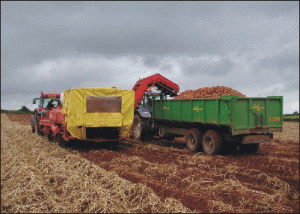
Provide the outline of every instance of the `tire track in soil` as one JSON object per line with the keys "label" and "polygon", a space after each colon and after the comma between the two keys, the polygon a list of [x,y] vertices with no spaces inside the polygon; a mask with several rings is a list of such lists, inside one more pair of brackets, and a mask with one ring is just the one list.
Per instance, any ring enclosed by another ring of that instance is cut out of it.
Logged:
{"label": "tire track in soil", "polygon": [[[113,167],[113,164],[110,164],[112,160],[116,158],[120,158],[125,155],[128,157],[140,157],[147,161],[151,163],[161,164],[165,164],[174,163],[179,156],[184,155],[190,155],[195,154],[189,150],[185,150],[167,153],[166,152],[149,150],[138,150],[133,147],[128,145],[121,142],[118,146],[114,146],[112,147],[108,144],[100,146],[92,142],[88,142],[90,145],[84,148],[83,149],[78,140],[75,144],[67,146],[67,149],[75,149],[79,151],[80,155],[90,161],[99,165],[107,170],[111,170],[117,172],[120,177],[124,179],[128,180],[134,183],[142,183],[153,189],[156,194],[164,200],[171,197],[176,199],[180,201],[184,206],[192,210],[195,210],[207,213],[209,212],[208,203],[208,199],[204,196],[197,194],[190,194],[182,192],[180,188],[176,188],[176,183],[164,184],[158,176],[156,179],[150,178],[146,176],[144,170],[148,165],[146,165],[141,169],[136,172],[125,172],[117,168]],[[163,140],[154,143],[163,144],[161,145],[168,144],[170,147],[170,142]],[[183,148],[182,143],[171,143],[172,146]],[[92,154],[89,152],[95,149],[97,150],[97,154]],[[149,143],[144,143],[145,146]]]}
{"label": "tire track in soil", "polygon": [[[147,176],[144,170],[149,166],[145,164],[136,171],[129,171],[125,172],[116,167],[111,163],[114,159],[124,157],[139,157],[151,163],[160,164],[172,164],[176,166],[181,173],[188,167],[198,167],[194,164],[184,163],[177,161],[183,156],[192,156],[196,154],[186,149],[184,144],[177,142],[170,142],[163,140],[153,140],[143,145],[152,144],[164,148],[160,150],[143,150],[143,148],[129,142],[121,143],[117,146],[113,146],[105,144],[96,144],[92,143],[88,144],[76,143],[72,145],[62,146],[69,150],[78,150],[81,156],[99,165],[107,170],[112,170],[117,172],[119,176],[134,183],[143,183],[152,188],[158,196],[163,198],[172,197],[178,199],[185,206],[193,210],[204,212],[209,212],[208,201],[210,197],[201,191],[202,195],[195,191],[183,192],[182,189],[186,188],[188,184],[182,185],[182,179],[192,175],[196,175],[201,176],[201,174],[197,174],[197,170],[193,170],[190,175],[184,173],[180,174],[179,178],[171,180],[168,184],[162,182],[162,178]],[[258,154],[250,155],[240,154],[238,150],[234,154],[219,156],[215,156],[212,160],[207,162],[208,164],[219,168],[224,168],[228,163],[233,164],[243,169],[253,170],[252,174],[245,175],[241,172],[234,173],[235,177],[241,182],[248,184],[257,183],[256,189],[260,191],[269,192],[269,190],[254,176],[263,173],[269,176],[274,176],[287,182],[295,191],[299,191],[299,164],[288,164],[290,159],[295,159],[299,161],[299,142],[284,142],[291,145],[293,149],[287,148],[279,154],[274,153],[278,150],[278,148],[267,144],[260,147]],[[15,116],[8,115],[12,121],[17,121],[27,124],[31,122],[29,119],[31,115],[26,115],[24,118]],[[299,210],[299,203],[297,204],[289,204],[294,211]],[[172,146],[179,149],[166,152],[166,147]],[[272,156],[278,158],[275,163],[269,161]],[[283,144],[283,141],[273,140],[279,145]],[[221,180],[214,177],[214,181]],[[238,198],[240,193],[234,194]],[[96,151],[95,155],[90,151]],[[128,164],[129,169],[132,165]],[[202,186],[210,185],[208,183]],[[26,117],[27,122],[24,121]],[[253,180],[255,177],[256,181]]]}
{"label": "tire track in soil", "polygon": [[[188,150],[174,151],[166,152],[164,149],[160,150],[140,150],[130,146],[121,143],[119,147],[106,151],[102,149],[97,150],[97,154],[93,154],[86,152],[80,152],[83,157],[103,167],[107,170],[112,170],[118,173],[120,177],[121,177],[135,183],[142,183],[153,189],[157,195],[163,198],[172,197],[181,201],[183,205],[193,210],[204,212],[210,212],[208,205],[209,196],[192,191],[188,193],[181,190],[187,188],[188,184],[182,185],[181,180],[189,176],[198,174],[197,170],[194,170],[190,175],[182,173],[179,180],[174,180],[167,184],[161,181],[165,178],[146,176],[144,170],[148,165],[142,167],[144,168],[133,172],[123,172],[109,163],[115,158],[120,158],[124,155],[127,157],[139,157],[151,163],[162,164],[175,164],[179,171],[183,172],[188,167],[197,167],[197,165],[188,163],[182,164],[177,160],[183,155],[192,156],[196,154]],[[224,168],[229,163],[233,163],[237,166],[243,168],[256,171],[250,175],[245,174],[241,171],[232,174],[242,183],[247,184],[254,190],[272,193],[268,188],[263,186],[263,181],[257,178],[257,176],[263,173],[269,176],[274,176],[287,182],[295,191],[299,191],[299,181],[291,177],[298,175],[291,172],[297,172],[298,166],[291,165],[289,170],[285,170],[272,165],[271,163],[267,162],[271,152],[260,151],[258,154],[250,155],[242,154],[237,151],[232,155],[215,156],[211,161],[205,162],[213,167]],[[152,140],[150,143],[163,146],[166,144],[183,148],[182,144],[175,144],[161,140]],[[290,154],[290,157],[299,159],[299,155],[294,154]],[[214,181],[223,181],[215,176]],[[293,207],[296,211],[299,206]],[[236,193],[237,198],[240,193]],[[132,166],[128,163],[129,168]],[[284,161],[281,165],[285,165]],[[256,187],[252,186],[256,183]],[[227,176],[222,179],[228,178]]]}

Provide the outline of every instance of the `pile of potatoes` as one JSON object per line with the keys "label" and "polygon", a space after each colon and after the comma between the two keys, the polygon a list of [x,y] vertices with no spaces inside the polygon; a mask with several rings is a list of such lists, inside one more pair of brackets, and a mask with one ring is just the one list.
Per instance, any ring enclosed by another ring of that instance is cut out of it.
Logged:
{"label": "pile of potatoes", "polygon": [[236,95],[240,97],[246,97],[245,95],[229,87],[221,86],[215,86],[211,87],[208,87],[200,88],[196,90],[187,90],[181,93],[173,99],[192,99],[199,98],[197,99],[204,98],[212,99],[215,98],[220,98],[221,96],[230,95]]}

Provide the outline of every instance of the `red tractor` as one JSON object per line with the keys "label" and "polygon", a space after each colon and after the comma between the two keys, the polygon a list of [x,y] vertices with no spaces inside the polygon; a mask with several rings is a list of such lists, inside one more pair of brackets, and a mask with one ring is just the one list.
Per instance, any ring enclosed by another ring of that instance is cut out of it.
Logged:
{"label": "red tractor", "polygon": [[[151,129],[151,126],[152,100],[156,100],[167,99],[167,96],[173,97],[178,95],[180,89],[178,85],[166,78],[159,74],[154,74],[154,75],[138,80],[134,86],[132,90],[136,91],[135,92],[135,108],[133,126],[133,135],[136,140],[144,140],[147,136],[142,133],[147,133],[142,130]],[[151,91],[155,87],[156,92]]]}
{"label": "red tractor", "polygon": [[33,99],[33,104],[36,104],[36,101],[39,100],[38,109],[37,107],[34,111],[34,116],[32,116],[32,132],[35,133],[42,135],[46,134],[46,135],[50,134],[50,131],[48,127],[52,127],[46,122],[49,121],[49,112],[53,111],[54,110],[58,110],[62,108],[60,101],[60,94],[55,93],[51,93],[45,94],[42,91],[41,94],[39,98],[37,98]]}

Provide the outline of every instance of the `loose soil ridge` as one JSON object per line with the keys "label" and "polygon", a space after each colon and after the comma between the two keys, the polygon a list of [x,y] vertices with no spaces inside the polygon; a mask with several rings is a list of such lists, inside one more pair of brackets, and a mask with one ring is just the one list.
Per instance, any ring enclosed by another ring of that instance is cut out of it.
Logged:
{"label": "loose soil ridge", "polygon": [[[166,202],[170,201],[178,206],[169,212],[180,212],[244,212],[248,213],[259,212],[269,212],[294,213],[299,211],[299,136],[299,123],[284,123],[284,133],[287,129],[295,131],[288,134],[289,138],[284,139],[284,134],[275,134],[275,139],[268,144],[263,144],[256,155],[247,155],[236,151],[233,155],[211,156],[190,152],[179,139],[172,142],[155,138],[146,142],[123,141],[116,145],[112,144],[74,141],[64,145],[59,146],[42,138],[42,144],[50,145],[61,152],[62,161],[73,161],[77,160],[84,161],[86,167],[84,171],[80,171],[81,177],[94,176],[98,171],[102,176],[106,173],[113,173],[121,179],[135,185],[142,185],[142,193],[146,189],[147,195],[141,195],[139,191],[133,192],[126,187],[131,194],[126,200],[135,200],[136,204],[131,205],[137,207],[145,201],[150,193],[155,195],[157,201]],[[139,212],[168,212],[166,203],[159,208],[140,207]],[[94,203],[82,200],[80,205],[84,207],[84,211],[93,211]],[[119,212],[124,212],[121,208],[114,207],[110,204],[105,208]],[[30,132],[30,125],[19,124],[21,133],[23,129]],[[79,168],[74,168],[72,172],[79,176]],[[2,203],[6,207],[1,209],[7,212],[8,202]],[[60,194],[59,189],[57,199],[61,200],[64,193]],[[74,154],[78,155],[71,160],[66,158]],[[114,188],[108,185],[104,187],[108,191]],[[30,138],[41,138],[31,133]],[[27,205],[33,209],[34,203],[32,202]],[[100,183],[95,183],[93,187],[97,188]],[[85,189],[81,189],[82,193],[87,194]],[[59,170],[52,166],[51,170]],[[40,186],[50,185],[45,183]],[[78,210],[83,209],[78,205]],[[45,169],[50,169],[48,165]],[[54,178],[57,183],[58,178]],[[57,201],[57,206],[61,205]],[[3,178],[1,170],[1,179]]]}
{"label": "loose soil ridge", "polygon": [[1,115],[1,213],[11,212],[26,213],[32,212],[43,213],[62,213],[95,212],[124,213],[135,212],[139,213],[144,212],[191,212],[191,210],[183,206],[178,200],[171,198],[164,200],[157,196],[152,189],[143,184],[136,183],[123,179],[112,171],[107,171],[101,167],[81,157],[76,150],[70,151],[50,142],[42,137],[31,133],[30,125],[23,125],[19,123],[9,121],[6,115]]}

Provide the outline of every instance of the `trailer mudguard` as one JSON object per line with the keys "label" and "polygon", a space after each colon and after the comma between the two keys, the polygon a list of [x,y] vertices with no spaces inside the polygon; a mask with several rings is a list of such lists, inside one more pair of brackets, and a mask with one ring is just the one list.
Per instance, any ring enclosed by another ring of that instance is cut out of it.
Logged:
{"label": "trailer mudguard", "polygon": [[142,118],[151,118],[151,116],[150,112],[144,109],[138,109],[137,111]]}

